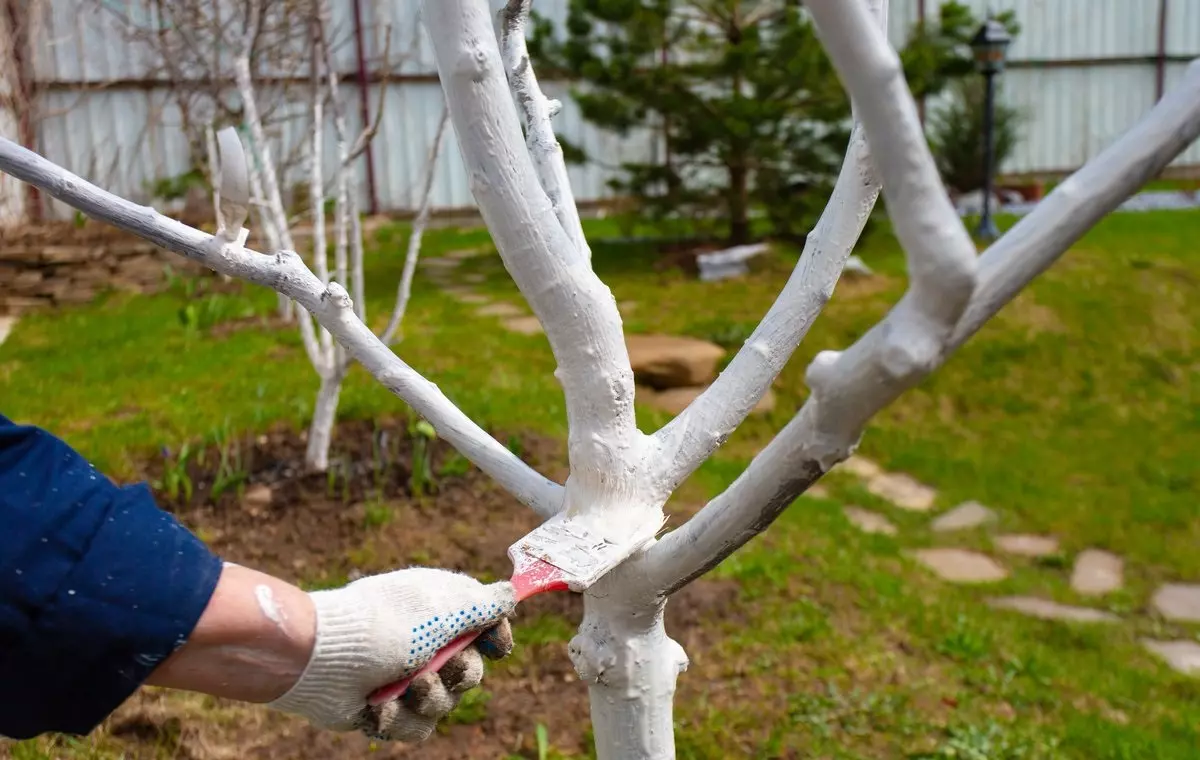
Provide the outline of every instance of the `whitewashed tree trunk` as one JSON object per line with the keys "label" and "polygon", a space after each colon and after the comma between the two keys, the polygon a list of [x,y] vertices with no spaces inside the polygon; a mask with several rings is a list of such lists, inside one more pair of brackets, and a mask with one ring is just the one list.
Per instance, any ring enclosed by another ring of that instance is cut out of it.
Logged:
{"label": "whitewashed tree trunk", "polygon": [[[432,0],[423,4],[450,115],[477,201],[504,263],[546,330],[568,409],[570,476],[561,487],[532,470],[475,424],[368,329],[343,284],[314,275],[295,253],[284,249],[268,257],[244,248],[244,208],[228,207],[231,228],[210,236],[97,188],[10,141],[0,138],[0,169],[93,216],[227,274],[271,287],[305,307],[346,353],[433,424],[439,435],[544,518],[562,510],[598,525],[617,541],[660,526],[666,498],[739,425],[777,376],[828,299],[882,187],[908,264],[910,288],[887,316],[848,349],[818,353],[805,376],[812,393],[801,409],[729,487],[690,519],[607,575],[585,594],[585,619],[569,647],[572,662],[588,686],[599,760],[668,760],[675,757],[671,698],[688,658],[666,632],[663,616],[669,597],[763,531],[806,489],[854,450],[869,418],[927,375],[1090,228],[1200,136],[1200,59],[1188,66],[1180,82],[1133,129],[1062,184],[980,257],[938,179],[895,53],[886,42],[884,0],[808,0],[806,6],[854,105],[856,122],[835,191],[779,298],[718,380],[669,424],[650,437],[634,426],[632,376],[613,296],[592,271],[550,121],[555,111],[538,89],[519,38],[530,3],[508,0],[494,20],[485,0]],[[223,185],[254,184],[255,178],[234,176],[240,161],[223,161]],[[322,394],[335,397],[338,384],[322,383]]]}

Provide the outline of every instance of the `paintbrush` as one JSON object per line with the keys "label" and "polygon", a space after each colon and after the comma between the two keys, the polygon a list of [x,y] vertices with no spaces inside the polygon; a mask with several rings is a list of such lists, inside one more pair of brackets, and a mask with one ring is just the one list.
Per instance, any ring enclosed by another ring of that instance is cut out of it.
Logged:
{"label": "paintbrush", "polygon": [[[517,603],[537,594],[557,590],[584,591],[611,570],[652,540],[664,521],[661,517],[649,521],[632,535],[613,540],[596,528],[601,521],[613,522],[602,516],[586,516],[566,517],[559,513],[509,547],[508,553],[515,569],[511,579]],[[439,670],[448,660],[471,644],[484,631],[473,631],[462,635],[438,651],[430,661],[414,674],[377,690],[368,697],[368,704],[373,707],[401,696],[414,679],[426,673]]]}

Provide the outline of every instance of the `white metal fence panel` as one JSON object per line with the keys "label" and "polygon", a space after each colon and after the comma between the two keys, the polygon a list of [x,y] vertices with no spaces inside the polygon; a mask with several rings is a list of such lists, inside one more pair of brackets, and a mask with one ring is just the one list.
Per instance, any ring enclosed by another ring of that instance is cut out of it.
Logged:
{"label": "white metal fence panel", "polygon": [[[1016,173],[1056,173],[1078,167],[1142,117],[1154,104],[1160,80],[1167,89],[1183,74],[1186,56],[1200,56],[1200,0],[1168,0],[1166,24],[1160,17],[1161,3],[1142,0],[966,0],[977,11],[1014,9],[1023,29],[1010,50],[1011,66],[1002,79],[1001,96],[1027,114],[1019,146],[1001,171]],[[112,191],[145,201],[154,182],[180,174],[188,169],[188,147],[181,120],[152,51],[133,43],[120,18],[129,18],[148,30],[159,23],[153,0],[28,0],[35,39],[32,68],[37,104],[35,149]],[[363,59],[368,77],[368,100],[372,113],[384,88],[387,92],[383,129],[372,147],[376,195],[381,211],[411,210],[427,150],[442,109],[430,41],[419,22],[419,0],[360,0]],[[657,139],[648,133],[625,138],[600,131],[583,120],[564,83],[547,82],[546,89],[565,103],[555,127],[566,140],[584,146],[594,161],[569,169],[577,197],[582,203],[612,198],[608,183],[623,162],[653,156]],[[332,30],[351,130],[361,124],[353,0],[333,0]],[[278,110],[271,132],[275,155],[290,159],[284,186],[289,189],[305,182],[303,137],[309,120],[299,103]],[[437,168],[433,201],[440,210],[474,205],[455,141],[451,139]],[[902,45],[921,16],[935,20],[942,0],[892,0],[887,34],[894,45]],[[564,28],[567,0],[540,0],[534,8]],[[14,215],[23,195],[0,183],[0,214]],[[380,69],[384,39],[390,33],[392,73],[384,86]],[[0,133],[17,134],[16,114],[0,111]],[[1175,166],[1200,166],[1200,144],[1176,160]],[[218,0],[230,18],[245,11],[242,0]],[[282,69],[264,73],[297,83],[308,73]],[[369,197],[364,166],[356,189],[365,205]],[[280,88],[260,87],[262,100],[283,99]],[[327,160],[332,170],[334,140],[331,128],[326,130]],[[70,216],[65,206],[48,204],[54,217]],[[227,66],[233,51],[225,50],[222,59]]]}

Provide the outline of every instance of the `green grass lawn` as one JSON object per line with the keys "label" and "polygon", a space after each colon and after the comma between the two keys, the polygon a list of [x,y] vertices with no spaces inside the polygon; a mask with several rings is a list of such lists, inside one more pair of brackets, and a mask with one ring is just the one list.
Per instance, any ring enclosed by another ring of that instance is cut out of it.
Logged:
{"label": "green grass lawn", "polygon": [[[1200,752],[1200,682],[1173,675],[1137,645],[1139,635],[1195,637],[1199,630],[1166,625],[1147,613],[1149,594],[1163,580],[1200,581],[1200,459],[1200,248],[1200,212],[1158,212],[1111,216],[928,380],[872,422],[860,453],[939,488],[939,510],[975,498],[999,511],[1001,529],[1055,534],[1067,559],[1088,546],[1116,551],[1127,559],[1127,589],[1100,603],[1126,618],[1119,626],[1092,628],[1030,621],[985,607],[979,591],[940,584],[906,558],[909,549],[941,541],[988,547],[985,535],[935,539],[922,516],[890,509],[845,475],[829,477],[830,499],[801,498],[768,533],[725,562],[715,574],[739,585],[751,611],[749,620],[713,624],[722,634],[718,662],[699,663],[683,677],[679,710],[680,758],[761,757],[1192,759]],[[317,383],[294,334],[249,327],[215,337],[181,323],[182,290],[178,289],[154,297],[111,296],[87,307],[27,317],[0,350],[0,412],[57,432],[109,471],[124,476],[159,447],[287,422],[300,427],[308,417]],[[545,339],[504,333],[434,288],[419,274],[399,353],[479,422],[504,430],[564,435],[565,411]],[[676,270],[658,271],[650,249],[604,241],[617,230],[610,222],[589,223],[596,270],[628,308],[627,331],[668,331],[710,338],[736,350],[778,292],[799,252],[778,250],[744,279],[704,285]],[[748,422],[683,489],[688,501],[719,492],[806,398],[803,370],[817,350],[845,347],[888,310],[905,288],[903,260],[893,237],[882,228],[859,248],[880,277],[844,281],[776,386],[776,411]],[[382,231],[370,259],[369,309],[376,327],[387,319],[407,231],[399,225]],[[994,593],[1034,592],[1078,604],[1065,580],[1070,562],[1019,563]],[[405,406],[356,369],[342,397],[342,417],[401,413]],[[200,321],[271,312],[274,295],[247,287],[233,294],[208,296]],[[902,528],[898,538],[861,535],[841,516],[843,502],[879,509]],[[470,259],[460,271],[485,275],[481,290],[516,303],[520,298],[494,255]],[[487,243],[482,232],[436,231],[427,237],[426,255]],[[743,708],[713,710],[711,696],[729,688],[730,679],[758,684]],[[639,423],[649,433],[667,420],[666,415],[640,408]],[[561,622],[524,635],[570,636]]]}

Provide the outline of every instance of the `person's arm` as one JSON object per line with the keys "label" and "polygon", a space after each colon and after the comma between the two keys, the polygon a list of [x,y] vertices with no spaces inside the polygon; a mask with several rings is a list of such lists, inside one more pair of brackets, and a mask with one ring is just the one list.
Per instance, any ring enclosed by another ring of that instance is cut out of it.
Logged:
{"label": "person's arm", "polygon": [[185,644],[151,674],[146,684],[200,692],[247,702],[266,703],[281,697],[299,680],[312,656],[316,636],[315,609],[308,594],[290,584],[266,574],[227,563],[205,611]]}
{"label": "person's arm", "polygon": [[[339,589],[309,593],[267,574],[227,564],[214,594],[187,643],[154,671],[147,683],[259,703],[304,716],[318,726],[336,730],[360,729],[373,737],[413,742],[428,738],[438,721],[454,708],[464,692],[478,685],[483,675],[482,657],[500,658],[512,651],[511,629],[506,618],[515,605],[511,583],[484,585],[466,576],[441,570],[414,568],[364,578]],[[474,645],[452,658],[437,672],[418,677],[402,698],[377,708],[367,707],[367,694],[422,667],[439,648],[465,632],[486,629]]]}
{"label": "person's arm", "polygon": [[[485,586],[464,575],[419,567],[365,578],[340,589],[308,593],[271,576],[222,562],[172,516],[159,510],[146,486],[117,487],[62,441],[36,427],[16,425],[0,415],[0,706],[0,735],[20,739],[48,732],[87,734],[144,682],[261,703],[304,716],[319,726],[338,730],[361,729],[376,737],[414,741],[427,737],[435,725],[482,676],[481,652],[496,658],[511,651],[511,633],[506,618],[515,604],[509,583]],[[442,645],[467,630],[488,629],[479,640],[436,673],[417,678],[402,699],[369,709],[366,695],[421,668]]]}
{"label": "person's arm", "polygon": [[35,427],[14,424],[0,415],[0,706],[0,735],[21,739],[47,732],[86,734],[142,684],[148,675],[186,640],[206,607],[221,573],[221,561],[172,516],[158,509],[146,486],[118,487],[60,439]]}

